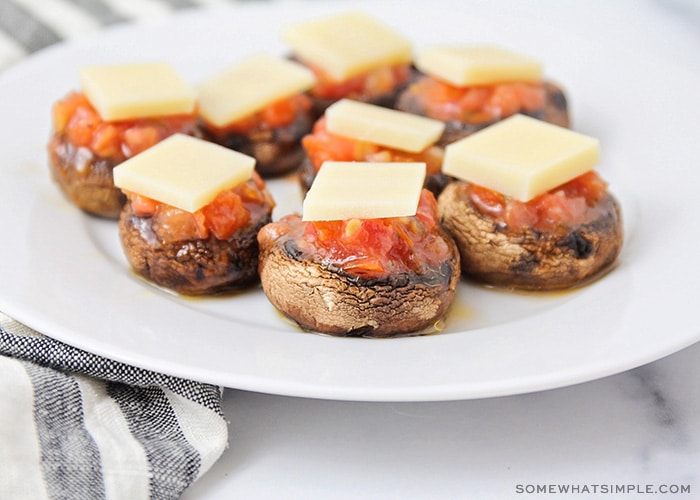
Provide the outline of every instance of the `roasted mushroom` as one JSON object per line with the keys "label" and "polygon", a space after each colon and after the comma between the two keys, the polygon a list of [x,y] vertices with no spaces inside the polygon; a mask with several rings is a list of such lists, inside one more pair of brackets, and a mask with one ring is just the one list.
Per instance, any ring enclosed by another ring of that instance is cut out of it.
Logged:
{"label": "roasted mushroom", "polygon": [[118,218],[125,200],[124,195],[114,186],[112,170],[122,162],[175,133],[197,135],[196,114],[144,118],[130,120],[104,121],[82,92],[72,92],[53,105],[53,132],[48,145],[49,165],[51,175],[66,197],[79,208],[90,214],[113,219]]}
{"label": "roasted mushroom", "polygon": [[240,289],[257,282],[258,249],[257,231],[271,220],[271,215],[274,204],[260,177],[254,178],[235,188],[222,192],[209,204],[194,214],[130,193],[119,220],[119,235],[126,258],[136,272],[148,280],[181,294],[190,295],[207,295]]}
{"label": "roasted mushroom", "polygon": [[49,166],[52,177],[67,198],[81,209],[91,214],[117,219],[125,199],[113,181],[113,169],[121,163],[176,133],[197,135],[196,93],[177,73],[170,64],[156,62],[126,64],[86,66],[79,70],[81,89],[69,93],[52,106],[53,131],[48,146]]}
{"label": "roasted mushroom", "polygon": [[305,157],[301,144],[301,139],[312,130],[313,122],[313,117],[310,104],[302,103],[293,110],[292,121],[278,125],[272,124],[261,117],[266,113],[260,114],[261,118],[248,127],[242,128],[231,127],[218,129],[203,122],[200,123],[201,134],[205,139],[256,158],[256,169],[260,175],[266,178],[277,177],[297,169]]}
{"label": "roasted mushroom", "polygon": [[[462,273],[467,277],[494,286],[527,290],[555,290],[573,287],[602,273],[616,261],[623,243],[623,228],[620,207],[615,198],[605,190],[605,185],[593,171],[526,204],[513,201],[509,202],[497,194],[462,181],[453,182],[444,189],[438,200],[441,225],[454,237],[460,252]],[[588,192],[588,203],[578,193],[584,192],[580,185],[593,186]],[[571,220],[562,220],[561,213],[568,213]]]}
{"label": "roasted mushroom", "polygon": [[112,170],[120,162],[117,160],[97,157],[89,148],[73,145],[63,134],[56,134],[51,138],[48,148],[50,173],[52,178],[66,198],[79,208],[85,212],[107,218],[114,219],[118,218],[126,198],[120,190],[114,187],[112,175]]}
{"label": "roasted mushroom", "polygon": [[312,100],[306,93],[316,81],[312,72],[304,66],[286,58],[261,53],[244,59],[205,80],[199,87],[199,98],[200,124],[203,136],[208,140],[250,156],[256,159],[256,170],[263,177],[279,176],[294,170],[302,160],[301,138],[311,130],[315,118],[312,112]]}
{"label": "roasted mushroom", "polygon": [[308,94],[312,97],[315,116],[320,117],[328,106],[341,99],[348,98],[387,107],[394,107],[397,95],[413,77],[412,62],[413,49],[410,39],[374,17],[359,11],[326,16],[289,25],[282,31],[282,39],[289,45],[291,58],[305,65],[315,73],[317,81]]}
{"label": "roasted mushroom", "polygon": [[270,220],[275,203],[264,182],[254,169],[255,159],[207,141],[182,134],[177,134],[116,167],[113,172],[115,185],[125,192],[127,200],[119,220],[119,235],[126,258],[136,272],[148,280],[182,294],[193,295],[212,294],[239,288],[252,284],[257,280],[257,231]]}
{"label": "roasted mushroom", "polygon": [[417,216],[396,218],[316,222],[303,222],[298,215],[290,215],[264,227],[259,233],[260,255],[259,271],[263,290],[272,304],[306,330],[338,336],[386,337],[419,333],[444,317],[452,301],[460,278],[459,257],[455,244],[437,223],[436,203],[433,195],[424,189]]}

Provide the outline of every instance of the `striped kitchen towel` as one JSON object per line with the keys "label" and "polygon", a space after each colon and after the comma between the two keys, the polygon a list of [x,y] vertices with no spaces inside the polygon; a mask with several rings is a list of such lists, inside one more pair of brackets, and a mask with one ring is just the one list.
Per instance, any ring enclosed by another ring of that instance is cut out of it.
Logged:
{"label": "striped kitchen towel", "polygon": [[236,3],[244,0],[0,0],[0,70],[43,48],[64,40],[74,39],[95,33],[109,26],[126,22],[148,21],[164,17],[175,11],[187,9],[216,6],[217,4]]}
{"label": "striped kitchen towel", "polygon": [[227,444],[227,426],[221,407],[221,388],[140,369],[85,352],[41,335],[0,313],[0,499],[176,499],[219,458]]}

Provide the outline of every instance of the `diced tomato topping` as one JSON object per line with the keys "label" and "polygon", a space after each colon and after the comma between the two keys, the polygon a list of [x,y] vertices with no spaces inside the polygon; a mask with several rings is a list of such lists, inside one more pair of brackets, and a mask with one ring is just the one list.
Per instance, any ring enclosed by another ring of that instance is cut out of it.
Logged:
{"label": "diced tomato topping", "polygon": [[309,110],[311,106],[311,102],[307,95],[299,94],[287,99],[280,100],[266,107],[262,112],[262,121],[272,128],[286,126],[294,121],[299,112],[304,112]]}
{"label": "diced tomato topping", "polygon": [[433,194],[427,190],[423,190],[416,215],[408,217],[396,217],[373,219],[357,219],[330,221],[301,222],[298,215],[287,216],[275,223],[269,224],[261,231],[262,239],[294,238],[304,251],[323,261],[357,275],[368,276],[381,276],[393,271],[411,270],[420,271],[422,265],[440,263],[449,257],[449,249],[440,238],[433,237],[438,224],[437,203]]}
{"label": "diced tomato topping", "polygon": [[[421,196],[415,217],[424,225],[423,229],[427,231],[432,231],[434,227],[438,225],[438,216],[437,201],[433,195],[428,191],[424,189],[421,194]],[[411,226],[412,230],[417,231],[421,229]]]}
{"label": "diced tomato topping", "polygon": [[522,228],[538,226],[539,219],[537,205],[512,201],[505,205],[502,216],[495,219],[503,220],[507,227],[513,231],[519,232]]}
{"label": "diced tomato topping", "polygon": [[144,217],[145,216],[152,216],[155,212],[159,205],[159,202],[147,197],[130,192],[127,193],[127,195],[131,203],[134,213],[138,216]]}
{"label": "diced tomato topping", "polygon": [[103,158],[113,158],[122,154],[119,148],[120,146],[120,139],[119,137],[120,131],[118,127],[110,123],[100,122],[93,132],[92,138],[90,144],[90,149]]}
{"label": "diced tomato topping", "polygon": [[89,147],[91,143],[93,135],[101,121],[100,117],[94,109],[81,106],[76,108],[74,112],[69,119],[65,130],[68,140],[75,145],[81,147]]}
{"label": "diced tomato topping", "polygon": [[425,76],[410,86],[409,91],[417,97],[427,116],[443,121],[454,120],[475,123],[504,118],[519,112],[535,112],[544,106],[545,93],[542,85],[538,83],[529,83],[519,82],[477,86],[457,87],[442,81]]}
{"label": "diced tomato topping", "polygon": [[559,191],[555,193],[547,193],[542,196],[538,204],[538,215],[539,219],[538,224],[548,227],[555,227],[560,224],[572,224],[583,219],[588,207],[585,198],[581,197],[566,197],[563,192]]}
{"label": "diced tomato topping", "polygon": [[72,92],[54,104],[52,110],[53,126],[55,131],[59,133],[64,132],[71,118],[78,107],[91,107],[83,93],[76,92]]}
{"label": "diced tomato topping", "polygon": [[410,65],[406,64],[394,65],[396,66],[381,67],[360,75],[352,77],[343,81],[337,81],[317,66],[309,65],[310,69],[316,74],[317,82],[312,90],[312,94],[317,97],[327,99],[356,98],[368,98],[389,93],[410,79]]}
{"label": "diced tomato topping", "polygon": [[152,218],[152,225],[155,232],[160,239],[165,242],[171,242],[182,241],[190,239],[202,239],[208,237],[208,231],[206,227],[201,224],[201,219],[197,217],[192,213],[164,204],[159,204]]}
{"label": "diced tomato topping", "polygon": [[364,77],[355,77],[339,82],[333,80],[320,70],[316,68],[312,68],[317,78],[317,82],[312,91],[313,95],[320,98],[333,99],[338,99],[361,94],[364,84]]}
{"label": "diced tomato topping", "polygon": [[497,192],[478,185],[470,185],[470,199],[480,212],[495,218],[502,217],[505,211],[506,199],[503,195]]}
{"label": "diced tomato topping", "polygon": [[65,135],[66,139],[75,146],[88,148],[99,157],[112,159],[119,162],[136,154],[177,132],[190,133],[194,130],[196,122],[196,113],[180,115],[117,121],[104,121],[82,92],[71,92],[64,98],[54,104],[52,111],[54,133]]}
{"label": "diced tomato topping", "polygon": [[149,148],[158,143],[163,135],[156,126],[147,124],[137,124],[123,131],[123,145],[125,146],[127,156],[131,157]]}
{"label": "diced tomato topping", "polygon": [[585,220],[588,210],[596,204],[605,194],[608,184],[594,171],[590,171],[527,202],[521,202],[480,186],[469,183],[466,187],[467,196],[476,209],[483,214],[503,223],[515,232],[527,227],[531,227],[544,230],[551,229],[563,224],[574,224]]}
{"label": "diced tomato topping", "polygon": [[[257,195],[255,199],[260,199],[260,193],[264,190],[266,186],[265,182],[256,170],[252,172],[251,180],[253,181],[254,185],[257,189]],[[242,185],[243,187],[248,185],[247,183]]]}
{"label": "diced tomato topping", "polygon": [[570,181],[559,188],[568,197],[583,197],[590,206],[601,198],[607,189],[608,184],[594,171],[590,171]]}
{"label": "diced tomato topping", "polygon": [[349,246],[360,248],[370,248],[379,255],[381,255],[389,251],[393,245],[393,232],[391,226],[381,219],[368,219],[360,221],[359,227],[355,230],[349,232],[344,230],[342,236],[343,241]]}
{"label": "diced tomato topping", "polygon": [[215,200],[201,209],[203,215],[207,226],[218,240],[227,240],[241,227],[248,223],[250,219],[250,212],[244,207],[240,196],[231,190],[227,190],[220,193]]}
{"label": "diced tomato topping", "polygon": [[222,191],[213,201],[193,213],[179,209],[132,192],[125,192],[135,215],[142,217],[152,217],[154,230],[161,241],[168,242],[206,238],[212,235],[220,240],[227,240],[234,236],[237,231],[248,224],[255,213],[274,207],[274,202],[266,189],[264,181],[254,173],[251,179],[231,189]]}
{"label": "diced tomato topping", "polygon": [[325,117],[321,117],[314,125],[312,133],[307,135],[302,138],[302,145],[315,168],[317,172],[325,161],[351,161],[356,160],[356,149],[357,141],[336,135],[329,132],[326,127],[326,121]]}

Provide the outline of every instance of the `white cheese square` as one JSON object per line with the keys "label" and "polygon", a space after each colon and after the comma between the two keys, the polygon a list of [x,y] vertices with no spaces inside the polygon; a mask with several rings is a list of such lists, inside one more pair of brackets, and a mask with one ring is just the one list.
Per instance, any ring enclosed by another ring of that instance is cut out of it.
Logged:
{"label": "white cheese square", "polygon": [[82,89],[103,120],[112,121],[193,113],[196,103],[196,91],[184,80],[169,63],[153,62],[155,63],[142,63],[88,66],[81,68],[79,74]]}
{"label": "white cheese square", "polygon": [[189,212],[194,212],[211,202],[221,191],[232,188],[249,179],[253,172],[255,164],[254,158],[207,141],[183,134],[175,134],[124,162],[113,169],[114,184],[125,191],[130,191]]}
{"label": "white cheese square", "polygon": [[247,58],[206,80],[199,87],[199,109],[203,118],[214,126],[222,127],[253,114],[274,102],[308,90],[315,84],[315,77],[312,71],[298,63],[279,57],[267,54],[257,54]]}
{"label": "white cheese square", "polygon": [[348,99],[343,99],[329,106],[325,112],[327,129],[332,133],[342,136],[379,145],[414,153],[420,152],[433,145],[442,134],[445,127],[444,122],[400,111]]}
{"label": "white cheese square", "polygon": [[282,37],[299,59],[320,68],[336,81],[340,82],[383,66],[389,66],[411,62],[413,53],[411,41],[400,33],[364,12],[354,11],[298,23],[288,27],[282,32]]}
{"label": "white cheese square", "polygon": [[415,215],[418,206],[426,172],[426,164],[418,162],[393,163],[355,162],[342,162],[326,161],[322,166],[304,200],[303,205],[302,219],[306,221],[327,220],[369,219]]}
{"label": "white cheese square", "polygon": [[448,45],[427,47],[417,55],[415,63],[417,68],[427,74],[446,81],[455,86],[462,87],[474,85],[484,85],[508,82],[538,82],[542,80],[543,74],[542,64],[537,60],[528,56],[501,47],[481,45]]}
{"label": "white cheese square", "polygon": [[445,147],[443,170],[445,174],[497,191],[521,201],[527,201],[593,169],[600,160],[600,147],[597,139],[523,115],[515,115]]}

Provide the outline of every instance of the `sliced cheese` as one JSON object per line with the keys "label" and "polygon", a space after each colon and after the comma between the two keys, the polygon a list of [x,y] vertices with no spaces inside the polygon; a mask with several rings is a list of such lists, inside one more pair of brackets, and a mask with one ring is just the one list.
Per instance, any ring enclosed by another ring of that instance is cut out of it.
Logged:
{"label": "sliced cheese", "polygon": [[326,161],[322,166],[304,200],[302,217],[305,221],[328,220],[367,219],[415,215],[419,201],[425,177],[426,167],[424,163],[413,162],[401,163],[346,162]]}
{"label": "sliced cheese", "polygon": [[306,63],[319,67],[333,79],[339,82],[385,65],[396,65],[412,61],[412,45],[409,39],[372,17],[362,12],[354,11],[295,24],[288,27],[282,32],[282,37],[298,58]]}
{"label": "sliced cheese", "polygon": [[400,111],[348,99],[343,99],[328,107],[325,112],[327,129],[332,133],[354,139],[414,153],[422,151],[434,144],[444,131],[445,126],[444,122]]}
{"label": "sliced cheese", "polygon": [[592,169],[598,164],[600,156],[599,143],[597,139],[523,115],[515,115],[447,146],[443,166],[443,173],[497,191],[522,201],[527,201]]}
{"label": "sliced cheese", "polygon": [[82,88],[88,99],[104,120],[111,121],[192,113],[195,109],[196,95],[195,89],[185,82],[169,63],[135,63],[133,64],[90,66],[80,68],[79,75]]}
{"label": "sliced cheese", "polygon": [[113,169],[114,182],[116,186],[126,191],[130,191],[189,212],[194,212],[210,202],[222,191],[234,187],[250,178],[255,165],[254,158],[207,141],[182,134],[176,134],[122,163]]}
{"label": "sliced cheese", "polygon": [[417,55],[415,63],[417,68],[423,72],[459,87],[507,82],[537,82],[542,80],[543,71],[542,64],[535,59],[500,47],[492,46],[435,46],[426,48]]}
{"label": "sliced cheese", "polygon": [[262,109],[269,104],[310,89],[315,84],[315,76],[311,71],[302,65],[289,60],[267,54],[258,54],[248,58],[203,82],[199,88],[199,106],[202,117],[210,123],[218,127],[223,127],[235,121],[248,116]]}

